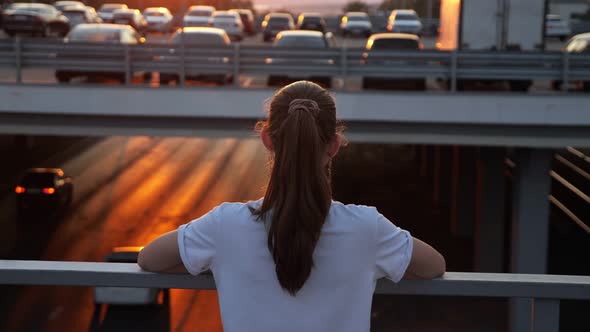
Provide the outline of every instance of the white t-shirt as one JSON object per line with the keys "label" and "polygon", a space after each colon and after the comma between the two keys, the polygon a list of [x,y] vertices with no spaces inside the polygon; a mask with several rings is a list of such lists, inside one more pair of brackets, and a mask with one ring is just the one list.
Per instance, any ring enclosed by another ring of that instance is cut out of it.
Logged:
{"label": "white t-shirt", "polygon": [[260,204],[261,200],[245,203],[224,203],[200,218],[178,228],[178,240],[181,259],[189,272],[194,275],[211,268],[216,283],[224,332],[315,332],[350,332],[369,331],[372,299],[377,279],[385,277],[397,282],[403,277],[411,258],[413,241],[409,233],[394,225],[373,207],[343,204],[333,201],[314,253],[314,266],[308,279],[294,297],[281,287],[276,276],[275,265],[267,246],[267,233],[264,223],[255,220],[248,207]]}

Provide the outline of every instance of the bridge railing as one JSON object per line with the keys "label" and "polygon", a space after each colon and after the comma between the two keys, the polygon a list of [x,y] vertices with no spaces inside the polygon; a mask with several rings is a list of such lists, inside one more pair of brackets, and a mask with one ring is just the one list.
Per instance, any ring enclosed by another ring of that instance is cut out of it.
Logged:
{"label": "bridge railing", "polygon": [[[368,51],[358,48],[296,49],[235,44],[225,47],[206,47],[193,45],[163,44],[120,45],[82,43],[65,43],[59,40],[19,39],[0,40],[0,67],[16,68],[16,82],[22,82],[22,70],[30,68],[41,68],[92,73],[107,72],[119,73],[123,81],[129,83],[134,74],[145,72],[156,72],[178,75],[179,77],[216,74],[237,77],[242,74],[309,76],[321,76],[347,78],[352,76],[406,79],[419,79],[434,78],[448,81],[450,91],[461,89],[463,80],[502,80],[515,81],[546,80],[556,82],[555,86],[567,91],[569,82],[586,82],[590,88],[590,54],[571,54],[559,52],[481,52],[473,51],[447,52],[430,50],[420,51]],[[240,80],[234,80],[237,86]]]}
{"label": "bridge railing", "polygon": [[[534,332],[557,332],[559,328],[559,305],[561,299],[590,300],[590,276],[537,275],[533,274],[505,274],[448,272],[441,278],[430,280],[404,280],[397,284],[385,279],[379,280],[375,293],[382,294],[489,297],[526,298],[532,299],[530,316]],[[213,276],[206,274],[195,276],[176,274],[159,274],[142,271],[136,264],[124,263],[107,263],[0,260],[0,284],[9,285],[93,286],[154,288],[207,289],[216,289]]]}

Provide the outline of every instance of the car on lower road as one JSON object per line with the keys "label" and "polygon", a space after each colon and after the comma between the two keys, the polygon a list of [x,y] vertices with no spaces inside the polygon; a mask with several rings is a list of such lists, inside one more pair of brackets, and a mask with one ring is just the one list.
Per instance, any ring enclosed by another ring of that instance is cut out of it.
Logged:
{"label": "car on lower road", "polygon": [[164,33],[173,31],[173,16],[167,8],[163,7],[150,7],[143,10],[143,15],[147,23],[147,31],[153,31],[160,32]]}
{"label": "car on lower road", "polygon": [[318,55],[317,57],[313,55],[287,55],[290,50],[328,50],[332,47],[335,47],[335,39],[332,33],[323,33],[318,31],[302,30],[293,30],[291,31],[283,31],[278,34],[273,44],[273,48],[279,48],[284,49],[283,55],[271,56],[265,60],[267,65],[276,67],[278,71],[299,71],[299,74],[272,74],[268,76],[267,86],[281,86],[297,80],[305,79],[316,83],[326,88],[332,87],[332,77],[328,74],[336,63],[330,55]]}
{"label": "car on lower road", "polygon": [[285,13],[271,13],[266,15],[261,25],[263,37],[263,42],[268,42],[274,40],[277,34],[282,31],[295,29],[295,26],[293,18],[291,14]]}
{"label": "car on lower road", "polygon": [[215,11],[209,20],[209,26],[215,28],[223,29],[232,40],[241,41],[243,38],[243,25],[239,13],[230,11]]}
{"label": "car on lower road", "polygon": [[125,4],[119,3],[105,3],[99,8],[98,13],[99,17],[103,20],[104,23],[110,23],[112,22],[113,14],[114,11],[120,9],[126,9],[129,7]]}
{"label": "car on lower road", "polygon": [[183,27],[207,27],[209,24],[209,20],[211,16],[215,11],[215,7],[212,6],[196,5],[190,7],[186,13],[183,18]]}
{"label": "car on lower road", "polygon": [[387,29],[389,32],[400,33],[406,33],[418,35],[421,35],[422,33],[423,26],[417,14],[414,10],[393,10],[390,15],[388,19]]}
{"label": "car on lower road", "polygon": [[63,170],[59,168],[32,168],[27,170],[22,178],[15,187],[17,209],[19,213],[34,212],[49,210],[57,211],[65,208],[71,203],[73,196],[73,187],[72,178],[65,175]]}
{"label": "car on lower road", "polygon": [[[165,288],[121,287],[102,287],[98,286],[93,289],[94,310],[88,332],[136,331],[149,332],[170,332],[170,315],[171,311],[170,304],[170,290]],[[137,263],[137,257],[142,247],[134,246],[114,247],[110,254],[105,257],[105,262],[114,263]]]}
{"label": "car on lower road", "polygon": [[129,25],[136,31],[143,36],[147,32],[148,24],[141,12],[137,9],[128,9],[118,9],[113,12],[112,23],[117,24]]}
{"label": "car on lower road", "polygon": [[326,23],[321,14],[313,12],[305,12],[298,15],[296,30],[313,30],[322,32],[326,32]]}

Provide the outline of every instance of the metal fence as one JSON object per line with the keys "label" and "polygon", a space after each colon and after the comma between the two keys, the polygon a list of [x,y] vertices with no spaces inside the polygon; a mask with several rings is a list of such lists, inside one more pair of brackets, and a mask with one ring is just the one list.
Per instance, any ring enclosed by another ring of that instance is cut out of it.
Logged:
{"label": "metal fence", "polygon": [[[88,43],[65,43],[56,40],[18,39],[0,41],[0,67],[16,68],[16,82],[22,83],[22,70],[32,68],[46,68],[61,72],[91,75],[101,73],[117,74],[121,81],[129,84],[135,75],[145,74],[145,79],[154,72],[178,78],[179,84],[183,85],[185,77],[208,75],[226,75],[229,81],[241,75],[278,75],[297,78],[314,77],[342,78],[357,77],[396,80],[436,79],[446,81],[450,91],[461,90],[468,80],[488,81],[508,81],[517,91],[533,80],[550,80],[565,93],[568,89],[569,82],[585,82],[590,89],[590,55],[555,52],[481,52],[469,51],[453,52],[431,51],[368,51],[359,48],[299,49],[275,48],[267,46],[247,46],[236,44],[226,47],[207,47],[191,45],[144,44],[138,45],[100,45]],[[239,79],[234,79],[234,84],[239,85]]]}
{"label": "metal fence", "polygon": [[[456,273],[450,272],[435,280],[405,280],[397,284],[385,279],[379,280],[375,293],[383,294],[488,297],[527,298],[532,300],[530,309],[533,332],[557,332],[559,328],[559,309],[560,299],[590,300],[590,276],[574,276],[476,273]],[[13,285],[92,286],[205,289],[215,289],[215,282],[211,275],[204,274],[197,276],[174,274],[158,274],[141,271],[137,264],[39,261],[0,260],[0,284]]]}

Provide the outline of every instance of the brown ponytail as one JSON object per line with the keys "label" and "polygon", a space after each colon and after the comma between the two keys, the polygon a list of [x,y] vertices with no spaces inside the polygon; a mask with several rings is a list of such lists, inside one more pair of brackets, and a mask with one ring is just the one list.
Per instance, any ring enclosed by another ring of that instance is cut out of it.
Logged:
{"label": "brown ponytail", "polygon": [[310,275],[313,264],[313,253],[330,208],[332,195],[329,165],[325,166],[326,150],[341,128],[337,126],[334,101],[328,92],[315,83],[304,81],[298,81],[279,90],[271,100],[268,120],[259,124],[262,130],[267,132],[271,138],[274,156],[270,179],[261,208],[251,211],[263,222],[271,215],[268,236],[268,247],[276,266],[276,273],[280,285],[293,296],[301,289]]}

